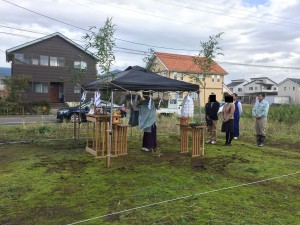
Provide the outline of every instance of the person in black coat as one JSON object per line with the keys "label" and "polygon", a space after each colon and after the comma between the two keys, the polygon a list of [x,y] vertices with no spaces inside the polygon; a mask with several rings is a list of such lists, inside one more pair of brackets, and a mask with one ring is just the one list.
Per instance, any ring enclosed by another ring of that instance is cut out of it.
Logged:
{"label": "person in black coat", "polygon": [[216,99],[216,95],[210,95],[209,98],[209,102],[206,104],[205,109],[205,113],[207,126],[208,130],[210,133],[210,138],[206,143],[214,144],[216,143],[217,133],[218,112],[220,105],[218,101]]}

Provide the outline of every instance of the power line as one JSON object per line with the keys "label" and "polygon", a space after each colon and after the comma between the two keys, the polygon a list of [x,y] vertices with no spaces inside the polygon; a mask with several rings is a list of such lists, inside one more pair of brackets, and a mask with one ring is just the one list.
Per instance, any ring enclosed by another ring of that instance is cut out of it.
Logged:
{"label": "power line", "polygon": [[216,61],[219,63],[234,65],[241,66],[247,66],[254,67],[267,68],[282,69],[291,69],[300,70],[300,67],[294,67],[278,66],[270,66],[266,65],[252,64],[238,63],[230,62]]}
{"label": "power line", "polygon": [[[178,20],[172,19],[165,17],[160,16],[148,13],[143,11],[143,12],[131,9],[118,6],[114,5],[107,5],[107,6],[115,8],[118,8],[123,10],[130,11],[136,13],[153,17],[155,17],[157,18],[166,20],[176,22],[187,24],[199,27],[203,27],[202,28],[213,30],[211,29],[214,29],[208,26],[200,25],[201,24],[192,23],[185,21]],[[99,2],[94,0],[88,0],[95,3],[98,3],[99,5]]]}
{"label": "power line", "polygon": [[1,0],[17,7],[25,10],[38,15],[46,18],[69,26],[85,31],[90,32],[89,30],[79,27],[63,21],[59,20],[49,16],[45,15],[29,9],[16,4],[6,0]]}
{"label": "power line", "polygon": [[[299,70],[300,68],[300,67],[289,67],[281,66],[265,65],[253,64],[239,63],[222,61],[218,61],[216,60],[217,63],[227,64],[237,66],[257,67],[261,68],[265,68],[284,69],[288,69]],[[131,54],[138,55],[147,55],[148,53],[149,52],[135,49],[127,48],[116,46],[117,49],[122,49],[116,52],[118,52]],[[31,37],[24,35],[17,34],[5,32],[0,32],[0,33],[9,35],[13,35],[28,38],[34,38],[36,37]],[[168,55],[167,58],[180,59],[187,60],[187,59],[179,55],[175,56]],[[73,38],[73,41],[83,42],[87,43],[85,41],[79,40],[74,40]],[[9,27],[13,29],[17,29],[19,28],[15,28]],[[198,50],[193,50],[194,52]],[[162,49],[165,49],[163,46]],[[184,50],[186,49],[182,49],[180,50]],[[33,31],[30,32],[34,33]]]}
{"label": "power line", "polygon": [[[200,9],[198,9],[186,6],[182,6],[174,3],[167,2],[160,0],[153,0],[164,4],[166,4],[182,8],[186,8],[187,9],[199,11],[209,13],[223,16],[235,18],[245,20],[253,21],[258,22],[271,24],[281,26],[289,27],[293,27],[300,28],[300,25],[298,24],[297,24],[298,26],[285,25],[276,23],[269,22],[261,20],[251,19],[252,18],[239,17],[231,15],[222,14],[222,13],[208,11]],[[274,21],[281,22],[277,20],[276,20]],[[286,23],[290,23],[288,22],[283,22]],[[297,23],[293,23],[291,24],[295,24]],[[206,8],[208,8],[207,6]]]}
{"label": "power line", "polygon": [[11,29],[14,29],[27,32],[32,33],[40,34],[45,35],[50,35],[48,33],[42,32],[31,30],[26,29],[22,28],[16,28],[11,26],[1,25],[0,23],[0,27]]}
{"label": "power line", "polygon": [[[274,15],[268,13],[264,13],[254,12],[249,10],[237,8],[238,7],[225,6],[224,4],[220,4],[219,2],[219,4],[211,2],[201,0],[197,0],[200,2],[204,2],[204,3],[218,6],[225,7],[228,9],[235,9],[241,11],[249,12],[251,13],[255,13],[257,15],[268,16],[275,17],[283,19],[293,20],[296,21],[300,21],[300,20],[298,20],[293,18],[285,17]],[[204,6],[196,4],[188,3],[192,5],[194,5],[202,7]],[[185,3],[184,2],[185,1],[181,1],[177,0],[177,2],[181,2]],[[187,3],[189,2],[185,2],[186,3]]]}
{"label": "power line", "polygon": [[[203,2],[207,5],[208,4],[213,5],[220,6],[224,8],[224,6],[226,10],[232,10],[232,9],[245,12],[252,13],[252,14],[255,13],[256,18],[259,15],[263,16],[267,16],[281,19],[285,19],[292,20],[300,22],[300,20],[297,20],[292,18],[280,16],[273,15],[268,13],[264,13],[256,12],[250,10],[242,9],[236,7],[226,6],[223,4],[219,4],[211,2],[200,0],[199,1],[199,2]],[[203,7],[207,8],[209,7],[197,4],[184,1],[177,0],[176,2],[186,3],[191,5]],[[295,23],[289,22],[288,23],[296,24],[300,25],[297,23]],[[211,8],[214,9],[220,10],[222,9],[215,8]],[[277,21],[279,22],[281,21],[275,20],[273,21]],[[228,11],[222,10],[223,11],[227,12]],[[239,13],[237,14],[242,14],[240,13]],[[244,14],[243,14],[241,15],[246,15]]]}
{"label": "power line", "polygon": [[[35,14],[39,15],[48,19],[53,20],[60,23],[76,28],[87,32],[91,32],[91,31],[71,24],[45,15],[34,11],[18,5],[10,2],[6,0],[1,0],[4,1],[15,6],[31,12]],[[195,51],[194,50],[180,49],[178,49],[167,47],[158,46],[141,43],[132,41],[129,41],[124,39],[118,38],[114,38],[117,40],[133,44],[139,45],[146,46],[154,48],[159,48],[163,49],[176,50]]]}
{"label": "power line", "polygon": [[36,37],[27,36],[29,35],[16,34],[12,33],[4,32],[1,31],[0,33],[3,34],[11,35],[23,37],[27,38],[31,38],[33,39]]}

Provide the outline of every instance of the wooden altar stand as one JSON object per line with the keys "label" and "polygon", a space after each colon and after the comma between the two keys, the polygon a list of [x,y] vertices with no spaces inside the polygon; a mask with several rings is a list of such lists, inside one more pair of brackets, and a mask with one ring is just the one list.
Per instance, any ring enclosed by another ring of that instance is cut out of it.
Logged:
{"label": "wooden altar stand", "polygon": [[[110,129],[110,115],[96,115],[86,114],[87,123],[86,134],[86,146],[85,150],[95,156],[95,158],[107,158],[110,148],[110,144],[112,145],[112,151],[110,157],[114,157],[127,155],[127,129],[128,125],[120,124],[120,116],[113,116],[112,132]],[[110,143],[110,131],[112,136],[112,142]],[[92,140],[90,141],[90,130],[92,135]],[[92,125],[91,130],[90,129],[90,125]]]}
{"label": "wooden altar stand", "polygon": [[180,142],[181,140],[180,147],[180,153],[188,153],[189,151],[189,147],[188,149],[189,143],[189,133],[191,133],[192,139],[192,157],[204,156],[205,136],[205,134],[206,126],[191,126],[187,124],[178,124],[180,127]]}

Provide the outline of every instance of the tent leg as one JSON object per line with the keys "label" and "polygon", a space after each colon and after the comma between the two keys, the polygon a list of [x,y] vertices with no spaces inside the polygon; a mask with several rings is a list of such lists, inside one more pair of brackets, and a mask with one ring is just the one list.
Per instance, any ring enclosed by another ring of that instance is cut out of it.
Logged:
{"label": "tent leg", "polygon": [[202,119],[201,106],[200,92],[200,90],[196,93],[198,93],[198,100],[199,110],[200,120],[200,124],[202,124]]}
{"label": "tent leg", "polygon": [[109,143],[110,141],[109,147],[107,151],[106,164],[108,169],[109,168],[110,168],[111,153],[112,151],[112,125],[113,109],[113,92],[111,89],[111,104],[110,115],[110,119],[109,136]]}

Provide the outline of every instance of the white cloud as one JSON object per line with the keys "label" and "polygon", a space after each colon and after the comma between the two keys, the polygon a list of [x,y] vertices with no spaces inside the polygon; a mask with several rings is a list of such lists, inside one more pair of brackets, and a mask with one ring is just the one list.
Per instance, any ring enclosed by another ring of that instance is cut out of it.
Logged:
{"label": "white cloud", "polygon": [[[45,0],[17,1],[11,0],[13,3],[64,22],[86,29],[90,26],[102,27],[106,17],[112,17],[116,28],[116,37],[122,39],[138,43],[177,49],[198,50],[200,41],[207,41],[209,36],[221,32],[225,32],[222,38],[221,45],[224,50],[224,56],[216,58],[219,61],[256,64],[269,66],[298,67],[300,58],[299,54],[300,50],[300,3],[296,0],[284,0],[252,1],[251,5],[241,0],[207,1],[183,0],[179,1],[161,0],[142,0],[138,1],[120,0],[113,1],[107,0],[88,0],[82,1],[76,0],[72,1],[62,0]],[[42,36],[44,35],[2,27],[7,26],[20,28],[47,34],[59,32],[76,42],[82,38],[86,31],[54,21],[1,1],[0,6],[1,19],[0,26],[0,66],[9,66],[5,61],[5,50]],[[267,76],[278,82],[287,77],[300,77],[300,71],[289,69],[275,69],[221,64],[229,74],[226,78],[227,83],[231,79],[244,78],[248,79],[253,76]],[[114,68],[123,69],[130,65],[143,65],[143,55],[129,54],[127,50],[117,49]],[[150,46],[138,45],[118,40],[116,44],[120,47],[142,51],[147,51]],[[153,48],[157,51],[196,55],[198,51],[175,50],[169,49]],[[163,3],[164,2],[181,5],[181,7]],[[77,43],[83,45],[82,41]]]}

